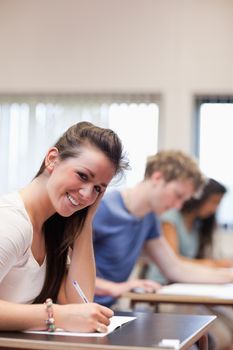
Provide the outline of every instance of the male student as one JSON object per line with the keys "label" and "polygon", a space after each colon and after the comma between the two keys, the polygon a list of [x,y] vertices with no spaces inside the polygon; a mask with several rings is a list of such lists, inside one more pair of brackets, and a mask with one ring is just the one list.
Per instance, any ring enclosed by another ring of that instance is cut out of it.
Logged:
{"label": "male student", "polygon": [[136,287],[142,287],[148,291],[155,290],[160,287],[156,282],[145,280],[127,280],[143,248],[148,257],[159,267],[168,280],[180,282],[191,282],[220,283],[233,282],[233,271],[229,269],[215,269],[185,262],[176,256],[164,238],[160,234],[159,222],[157,216],[171,208],[181,208],[182,204],[198,191],[203,184],[203,177],[195,161],[184,153],[177,151],[162,151],[147,159],[144,180],[132,188],[126,189],[121,192],[115,191],[106,193],[101,202],[93,223],[94,235],[94,247],[97,272],[95,300],[99,303],[111,307],[122,294]]}

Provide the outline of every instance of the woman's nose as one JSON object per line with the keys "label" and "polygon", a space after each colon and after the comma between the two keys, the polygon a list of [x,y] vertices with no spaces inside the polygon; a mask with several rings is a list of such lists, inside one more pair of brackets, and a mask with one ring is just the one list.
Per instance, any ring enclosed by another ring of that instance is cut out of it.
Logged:
{"label": "woman's nose", "polygon": [[82,199],[86,200],[84,201],[89,201],[93,200],[94,194],[92,186],[86,186],[82,187],[79,191],[79,193]]}

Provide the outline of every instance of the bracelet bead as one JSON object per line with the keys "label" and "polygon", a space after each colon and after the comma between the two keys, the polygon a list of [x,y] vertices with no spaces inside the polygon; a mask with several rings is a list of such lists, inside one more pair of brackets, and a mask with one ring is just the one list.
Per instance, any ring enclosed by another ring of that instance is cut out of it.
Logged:
{"label": "bracelet bead", "polygon": [[51,298],[47,298],[45,302],[46,310],[48,317],[45,321],[47,327],[47,331],[50,332],[54,332],[56,330],[55,321],[53,314],[53,303]]}

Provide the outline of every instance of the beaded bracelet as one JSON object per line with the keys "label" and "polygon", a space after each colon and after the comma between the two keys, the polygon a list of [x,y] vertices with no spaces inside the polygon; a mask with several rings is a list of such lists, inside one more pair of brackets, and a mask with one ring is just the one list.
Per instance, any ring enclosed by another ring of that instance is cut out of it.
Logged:
{"label": "beaded bracelet", "polygon": [[49,299],[46,299],[45,304],[48,317],[45,321],[47,327],[47,331],[50,332],[54,332],[56,329],[54,316],[53,318],[53,302],[51,298],[47,298]]}

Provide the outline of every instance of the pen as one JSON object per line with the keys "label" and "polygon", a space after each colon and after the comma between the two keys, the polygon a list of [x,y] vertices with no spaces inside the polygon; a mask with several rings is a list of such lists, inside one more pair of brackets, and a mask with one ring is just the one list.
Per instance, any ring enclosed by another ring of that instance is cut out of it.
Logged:
{"label": "pen", "polygon": [[84,302],[85,303],[89,303],[89,302],[82,290],[79,285],[77,281],[75,280],[73,280],[72,283],[77,292]]}

